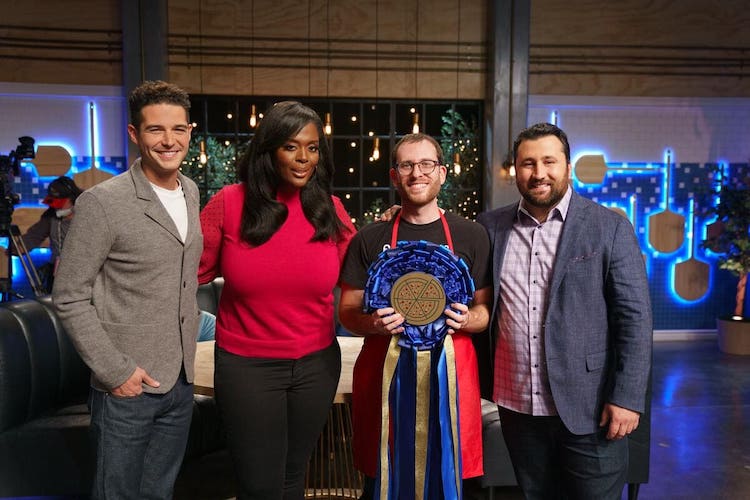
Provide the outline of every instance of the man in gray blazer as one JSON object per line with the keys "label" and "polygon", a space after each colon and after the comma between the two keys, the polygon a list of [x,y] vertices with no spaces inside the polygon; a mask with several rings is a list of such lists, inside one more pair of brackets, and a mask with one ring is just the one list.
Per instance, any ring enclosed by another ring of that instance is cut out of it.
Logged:
{"label": "man in gray blazer", "polygon": [[192,414],[194,361],[199,314],[196,297],[198,264],[203,245],[199,222],[199,197],[196,185],[178,171],[188,151],[191,129],[188,113],[191,104],[186,91],[165,82],[146,82],[133,90],[129,98],[131,124],[127,126],[130,138],[139,148],[141,155],[126,172],[86,190],[76,201],[76,215],[66,238],[52,299],[71,339],[92,372],[89,404],[92,415],[91,432],[96,451],[96,470],[92,498],[141,499],[150,498],[171,499],[174,482],[182,462]]}
{"label": "man in gray blazer", "polygon": [[570,186],[570,149],[565,132],[552,124],[537,124],[522,132],[513,145],[518,188],[523,201],[479,215],[478,221],[487,228],[493,249],[494,306],[492,314],[490,344],[484,354],[488,369],[484,386],[493,387],[492,398],[499,406],[502,428],[518,481],[527,499],[619,499],[625,482],[628,460],[627,436],[637,427],[644,407],[651,360],[652,320],[649,293],[643,258],[631,225],[625,218],[576,194]]}

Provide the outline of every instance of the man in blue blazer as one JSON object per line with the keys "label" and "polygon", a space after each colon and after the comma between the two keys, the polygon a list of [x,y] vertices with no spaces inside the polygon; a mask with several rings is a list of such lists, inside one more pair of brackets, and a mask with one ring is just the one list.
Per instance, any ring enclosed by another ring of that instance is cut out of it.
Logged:
{"label": "man in blue blazer", "polygon": [[484,387],[492,387],[492,399],[498,404],[504,436],[520,486],[528,499],[620,499],[628,466],[627,436],[638,426],[640,415],[644,410],[652,347],[652,317],[645,267],[632,225],[624,217],[576,194],[571,187],[570,147],[565,132],[552,124],[537,124],[523,131],[513,144],[517,185],[523,199],[518,203],[481,214],[477,220],[487,228],[492,246],[494,298],[490,341],[482,360],[491,368],[484,371]]}

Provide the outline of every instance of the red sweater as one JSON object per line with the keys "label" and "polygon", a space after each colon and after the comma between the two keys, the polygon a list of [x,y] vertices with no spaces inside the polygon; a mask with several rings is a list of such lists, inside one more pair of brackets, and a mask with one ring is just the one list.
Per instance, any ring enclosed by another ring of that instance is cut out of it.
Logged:
{"label": "red sweater", "polygon": [[337,197],[332,197],[339,218],[350,229],[339,242],[310,242],[315,230],[303,213],[298,191],[292,194],[277,195],[277,199],[288,207],[288,217],[276,233],[264,244],[253,247],[239,238],[242,207],[244,202],[244,184],[234,184],[224,188],[211,199],[201,213],[201,224],[204,237],[204,247],[199,270],[199,283],[207,283],[217,276],[223,276],[225,280],[218,311],[215,337],[218,346],[234,354],[250,357],[296,359],[329,346],[334,338],[333,290],[338,281],[340,269],[346,250],[355,230],[345,209]]}

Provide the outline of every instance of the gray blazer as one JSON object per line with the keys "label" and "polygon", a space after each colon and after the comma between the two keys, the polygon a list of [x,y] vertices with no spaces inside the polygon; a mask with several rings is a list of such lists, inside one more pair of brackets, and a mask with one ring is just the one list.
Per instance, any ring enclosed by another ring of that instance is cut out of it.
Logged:
{"label": "gray blazer", "polygon": [[[608,402],[643,413],[651,362],[652,338],[652,316],[648,285],[643,258],[632,226],[627,219],[573,192],[556,255],[548,296],[548,307],[544,323],[545,352],[552,394],[559,415],[569,431],[578,435],[596,432],[604,403]],[[516,204],[480,214],[477,220],[487,228],[492,246],[494,301],[489,345],[478,344],[484,387],[490,388],[494,366],[494,348],[497,337],[500,289],[499,277],[509,236],[518,208]]]}
{"label": "gray blazer", "polygon": [[109,390],[122,384],[139,366],[162,384],[157,389],[144,385],[144,391],[163,394],[173,387],[183,366],[189,382],[193,380],[196,339],[199,322],[197,299],[197,272],[203,240],[199,222],[199,194],[194,182],[180,174],[179,179],[184,191],[188,210],[188,232],[184,245],[176,226],[145,177],[138,158],[126,172],[90,188],[78,198],[70,230],[67,235],[53,289],[53,301],[65,328],[83,359],[92,371],[92,386],[102,390]]}

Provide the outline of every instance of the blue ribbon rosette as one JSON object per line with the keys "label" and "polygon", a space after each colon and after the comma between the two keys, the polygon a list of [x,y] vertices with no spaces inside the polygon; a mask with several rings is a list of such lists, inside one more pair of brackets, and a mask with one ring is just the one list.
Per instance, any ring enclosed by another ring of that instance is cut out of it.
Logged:
{"label": "blue ribbon rosette", "polygon": [[[462,498],[460,438],[458,412],[458,391],[454,351],[445,316],[441,311],[437,318],[425,324],[415,324],[405,321],[403,333],[392,337],[384,363],[381,400],[380,468],[376,479],[375,498],[385,500],[424,498]],[[364,294],[364,306],[368,312],[391,306],[392,291],[398,280],[409,273],[423,273],[438,281],[445,293],[444,304],[435,304],[442,312],[451,303],[468,304],[473,296],[474,286],[468,267],[465,262],[443,246],[424,241],[400,241],[396,247],[384,250],[370,267]]]}
{"label": "blue ribbon rosette", "polygon": [[[387,249],[380,253],[377,260],[370,266],[364,294],[364,302],[367,312],[391,306],[391,291],[396,281],[405,274],[412,272],[423,272],[436,278],[445,290],[446,301],[444,308],[451,303],[459,303],[468,304],[473,296],[475,289],[468,267],[462,259],[443,246],[421,240],[419,241],[400,241],[395,248]],[[447,333],[448,327],[445,321],[445,316],[441,315],[436,321],[425,325],[412,325],[407,320],[404,324],[405,331],[399,340],[399,345],[408,348],[414,347],[420,350],[428,350],[439,344]]]}

